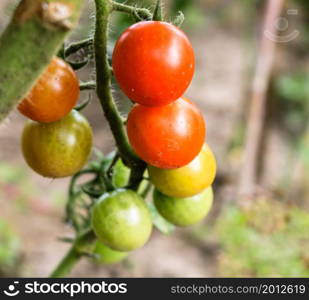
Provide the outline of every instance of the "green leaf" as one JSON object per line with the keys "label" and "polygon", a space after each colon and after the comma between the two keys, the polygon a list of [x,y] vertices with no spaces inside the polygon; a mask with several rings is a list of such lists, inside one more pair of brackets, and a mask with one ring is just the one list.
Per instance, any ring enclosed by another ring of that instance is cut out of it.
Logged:
{"label": "green leaf", "polygon": [[179,10],[178,14],[173,21],[173,23],[175,26],[180,27],[184,21],[185,19],[184,14],[180,11]]}
{"label": "green leaf", "polygon": [[309,98],[309,75],[304,73],[298,73],[289,75],[286,74],[279,77],[276,83],[276,87],[279,95],[287,100],[295,102],[300,102],[307,103]]}

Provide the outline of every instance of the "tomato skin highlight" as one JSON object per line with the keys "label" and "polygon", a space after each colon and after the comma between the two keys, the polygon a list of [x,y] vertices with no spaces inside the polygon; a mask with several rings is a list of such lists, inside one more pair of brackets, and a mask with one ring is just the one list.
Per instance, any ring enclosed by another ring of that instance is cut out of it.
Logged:
{"label": "tomato skin highlight", "polygon": [[169,23],[157,21],[145,21],[134,24],[123,32],[116,43],[113,53],[112,64],[115,77],[122,91],[133,101],[146,106],[154,106],[165,105],[176,100],[184,94],[192,79],[194,72],[194,51],[186,35],[177,27]]}
{"label": "tomato skin highlight", "polygon": [[32,120],[44,123],[54,122],[59,120],[68,114],[74,107],[78,99],[80,91],[79,88],[79,81],[76,74],[70,66],[60,58],[54,57],[47,68],[43,73],[29,93],[18,106],[18,110],[24,115]]}
{"label": "tomato skin highlight", "polygon": [[91,219],[92,227],[96,235],[101,242],[113,250],[120,251],[130,251],[143,246],[149,239],[152,229],[152,220],[147,207],[143,199],[138,194],[131,190],[118,189],[110,193],[105,193],[93,206]]}
{"label": "tomato skin highlight", "polygon": [[192,196],[201,192],[213,183],[216,173],[216,161],[214,155],[209,146],[205,144],[199,154],[188,164],[180,168],[169,170],[162,169],[151,166],[148,166],[149,177],[154,186],[162,193],[172,197],[187,197]]}
{"label": "tomato skin highlight", "polygon": [[207,189],[196,195],[189,197],[179,198],[175,198],[167,196],[155,189],[153,195],[154,203],[157,209],[162,216],[171,223],[177,226],[185,227],[188,226],[193,225],[199,222],[204,218],[205,218],[212,206],[213,200],[213,194],[212,187],[208,187]]}
{"label": "tomato skin highlight", "polygon": [[127,127],[128,138],[134,150],[139,157],[150,165],[165,169],[178,168],[184,166],[194,159],[203,146],[206,134],[206,126],[202,115],[198,109],[193,103],[186,99],[181,98],[174,102],[164,106],[152,107],[148,107],[140,105],[135,105],[128,116]]}
{"label": "tomato skin highlight", "polygon": [[59,121],[46,124],[33,121],[28,121],[24,128],[22,136],[22,150],[25,160],[32,169],[39,174],[45,177],[56,178],[70,176],[76,173],[83,167],[87,160],[92,147],[92,130],[87,120],[78,112],[73,110],[71,113]]}

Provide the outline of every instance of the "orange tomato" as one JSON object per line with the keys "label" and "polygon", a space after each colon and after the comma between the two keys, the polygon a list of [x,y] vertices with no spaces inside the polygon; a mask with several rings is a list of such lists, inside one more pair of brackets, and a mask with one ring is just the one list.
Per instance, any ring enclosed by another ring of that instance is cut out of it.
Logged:
{"label": "orange tomato", "polygon": [[181,98],[176,101],[164,106],[148,107],[137,104],[133,108],[128,116],[127,129],[129,140],[134,150],[141,159],[153,166],[163,169],[169,169],[182,167],[192,161],[200,151],[204,143],[206,132],[206,127],[202,115],[198,109],[193,103],[186,99]]}
{"label": "orange tomato", "polygon": [[74,107],[78,99],[80,90],[79,89],[79,81],[73,69],[65,62],[62,59],[55,57],[29,93],[18,106],[20,112],[27,117],[35,121],[46,123],[58,121],[68,114]]}

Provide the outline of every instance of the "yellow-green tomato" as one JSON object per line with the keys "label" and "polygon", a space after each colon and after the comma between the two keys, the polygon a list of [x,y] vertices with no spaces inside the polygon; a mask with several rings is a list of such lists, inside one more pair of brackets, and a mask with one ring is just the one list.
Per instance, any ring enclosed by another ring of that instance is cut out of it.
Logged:
{"label": "yellow-green tomato", "polygon": [[97,243],[96,241],[94,252],[93,252],[95,256],[95,261],[99,263],[106,264],[112,264],[117,263],[121,261],[126,257],[128,256],[128,253],[126,252],[122,252],[113,250],[106,246],[102,243],[99,240]]}
{"label": "yellow-green tomato", "polygon": [[70,176],[79,171],[86,163],[92,147],[92,130],[86,118],[78,112],[74,110],[69,114],[59,121],[48,123],[40,123],[33,121],[28,121],[24,128],[22,136],[22,150],[24,158],[30,167],[39,174],[45,177],[56,178]]}
{"label": "yellow-green tomato", "polygon": [[99,240],[104,244],[114,250],[121,251],[130,251],[143,246],[149,239],[152,229],[152,221],[150,213],[143,199],[138,194],[131,190],[120,189],[103,195],[95,204],[92,211],[92,227]]}
{"label": "yellow-green tomato", "polygon": [[161,169],[149,165],[148,168],[150,178],[155,187],[163,194],[173,197],[187,197],[198,194],[208,187],[213,183],[216,173],[216,160],[211,150],[208,145],[204,145],[201,151],[196,158],[187,165],[183,167],[175,169]]}
{"label": "yellow-green tomato", "polygon": [[154,203],[157,209],[162,216],[171,223],[177,226],[181,226],[183,227],[192,225],[197,223],[201,221],[208,213],[212,205],[213,199],[213,194],[212,187],[208,187],[208,188],[199,194],[190,197],[180,198],[175,198],[167,196],[155,189],[153,195]]}

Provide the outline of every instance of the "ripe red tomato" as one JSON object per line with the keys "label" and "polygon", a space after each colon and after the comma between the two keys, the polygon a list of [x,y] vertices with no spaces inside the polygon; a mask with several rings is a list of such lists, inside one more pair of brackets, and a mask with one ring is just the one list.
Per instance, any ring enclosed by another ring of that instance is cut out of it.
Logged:
{"label": "ripe red tomato", "polygon": [[73,69],[65,62],[62,59],[55,57],[34,86],[30,92],[19,105],[18,108],[22,114],[35,121],[46,123],[57,121],[61,119],[70,112],[75,105],[78,99],[80,90],[79,89],[79,81]]}
{"label": "ripe red tomato", "polygon": [[149,107],[139,105],[135,105],[128,116],[127,129],[129,140],[134,150],[144,161],[153,166],[163,169],[179,168],[187,164],[197,156],[203,145],[206,133],[206,127],[202,115],[198,109],[193,103],[186,99],[181,98],[176,101],[165,106]]}
{"label": "ripe red tomato", "polygon": [[165,22],[153,21],[145,21],[132,25],[122,33],[115,46],[112,59],[112,64],[115,77],[124,93],[133,101],[146,106],[153,106],[164,105],[174,101],[181,97],[191,82],[194,72],[194,54],[193,49],[186,35],[180,29],[173,25]]}
{"label": "ripe red tomato", "polygon": [[70,176],[79,171],[87,161],[92,147],[92,130],[86,118],[73,109],[72,112],[62,119],[58,121],[47,124],[32,121],[28,121],[24,128],[22,136],[22,149],[25,160],[31,168],[39,174],[45,177],[56,178]]}

